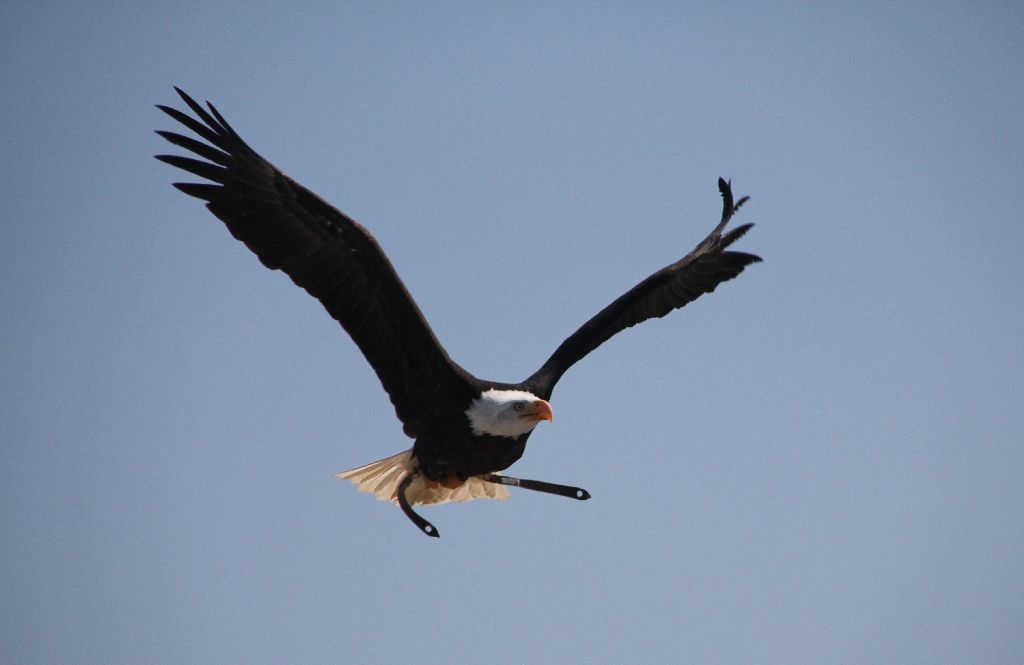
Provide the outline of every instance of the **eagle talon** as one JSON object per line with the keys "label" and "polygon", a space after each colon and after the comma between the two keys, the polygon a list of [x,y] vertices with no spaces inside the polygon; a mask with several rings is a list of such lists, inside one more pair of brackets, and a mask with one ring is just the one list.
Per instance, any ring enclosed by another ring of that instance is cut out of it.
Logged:
{"label": "eagle talon", "polygon": [[543,492],[580,500],[586,500],[591,498],[591,494],[586,489],[536,480],[522,479],[494,474],[481,476],[482,480],[498,484],[515,486],[531,490]]}
{"label": "eagle talon", "polygon": [[400,484],[397,491],[397,496],[400,507],[407,517],[422,531],[428,536],[438,538],[439,534],[438,530],[428,521],[413,511],[406,496],[407,489],[418,474],[419,473],[414,471],[406,475]]}

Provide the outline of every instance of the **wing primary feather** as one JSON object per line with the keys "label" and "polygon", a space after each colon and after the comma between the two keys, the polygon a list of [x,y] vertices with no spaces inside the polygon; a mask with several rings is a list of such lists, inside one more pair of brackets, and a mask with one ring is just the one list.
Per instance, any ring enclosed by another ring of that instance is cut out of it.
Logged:
{"label": "wing primary feather", "polygon": [[[189,107],[200,119],[204,123],[219,134],[223,134],[227,133],[223,125],[217,122],[210,114],[205,111],[199,103],[181,89],[175,86],[176,91],[182,99]],[[207,101],[207,106],[211,105]]]}
{"label": "wing primary feather", "polygon": [[748,232],[753,226],[753,224],[744,224],[733,229],[723,236],[721,240],[721,247],[726,248],[728,247]]}
{"label": "wing primary feather", "polygon": [[175,145],[186,149],[209,160],[225,166],[231,165],[232,161],[231,156],[220,150],[209,146],[199,141],[171,132],[157,130],[156,133]]}
{"label": "wing primary feather", "polygon": [[230,148],[216,132],[180,111],[171,107],[160,105],[156,105],[156,107],[200,136],[218,147],[230,153]]}
{"label": "wing primary feather", "polygon": [[208,201],[213,201],[221,198],[224,188],[218,185],[195,183],[172,183],[173,186],[188,195]]}
{"label": "wing primary feather", "polygon": [[207,162],[186,157],[171,155],[157,155],[156,159],[199,176],[215,182],[224,183],[227,177],[228,169],[222,166],[218,166]]}

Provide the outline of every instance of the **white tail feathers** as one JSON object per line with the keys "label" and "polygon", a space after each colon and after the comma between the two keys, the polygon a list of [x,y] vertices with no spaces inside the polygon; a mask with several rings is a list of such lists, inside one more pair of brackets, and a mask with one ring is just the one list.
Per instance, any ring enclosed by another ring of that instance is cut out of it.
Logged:
{"label": "white tail feathers", "polygon": [[[406,475],[416,469],[411,449],[375,462],[347,471],[335,474],[335,477],[353,482],[360,492],[373,493],[378,500],[389,501],[398,505],[397,488]],[[505,500],[509,496],[506,488],[502,485],[484,481],[477,477],[471,477],[458,488],[450,489],[442,486],[426,487],[423,474],[418,474],[407,489],[406,496],[411,505],[441,504],[449,502],[463,502],[481,498],[487,498]]]}

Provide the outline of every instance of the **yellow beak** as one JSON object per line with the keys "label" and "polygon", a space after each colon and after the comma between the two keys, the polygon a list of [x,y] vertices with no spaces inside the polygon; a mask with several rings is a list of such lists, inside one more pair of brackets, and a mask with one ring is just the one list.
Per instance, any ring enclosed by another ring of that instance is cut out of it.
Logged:
{"label": "yellow beak", "polygon": [[553,413],[549,403],[544,400],[537,400],[523,413],[519,417],[526,420],[535,421],[545,420],[549,421],[553,421]]}

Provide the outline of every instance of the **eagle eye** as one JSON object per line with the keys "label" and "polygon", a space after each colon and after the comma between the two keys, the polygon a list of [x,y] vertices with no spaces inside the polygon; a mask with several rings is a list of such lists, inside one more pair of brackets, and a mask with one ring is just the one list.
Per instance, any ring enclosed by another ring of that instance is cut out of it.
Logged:
{"label": "eagle eye", "polygon": [[525,406],[525,402],[517,402],[513,404],[513,409],[518,412],[518,411],[522,411]]}

